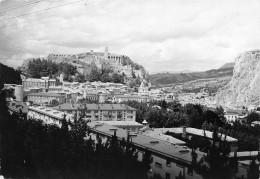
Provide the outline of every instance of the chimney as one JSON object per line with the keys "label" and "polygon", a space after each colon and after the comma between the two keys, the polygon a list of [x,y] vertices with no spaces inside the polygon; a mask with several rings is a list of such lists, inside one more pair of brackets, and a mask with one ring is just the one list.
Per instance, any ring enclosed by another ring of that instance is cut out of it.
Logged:
{"label": "chimney", "polygon": [[182,138],[186,138],[187,137],[186,132],[186,126],[183,126],[182,131]]}

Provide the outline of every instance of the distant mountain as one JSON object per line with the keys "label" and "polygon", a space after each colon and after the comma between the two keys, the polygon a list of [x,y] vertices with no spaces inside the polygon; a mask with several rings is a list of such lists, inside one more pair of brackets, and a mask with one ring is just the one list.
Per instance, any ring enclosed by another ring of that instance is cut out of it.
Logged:
{"label": "distant mountain", "polygon": [[220,67],[219,69],[230,68],[234,68],[235,62],[229,62],[231,63],[227,63]]}
{"label": "distant mountain", "polygon": [[149,74],[153,74],[164,73],[170,73],[174,74],[183,73],[191,73],[195,71],[187,70],[183,70],[181,71],[164,71],[156,72],[152,72]]}
{"label": "distant mountain", "polygon": [[226,68],[214,69],[202,72],[183,73],[173,74],[175,73],[159,73],[151,75],[150,76],[150,77],[152,84],[157,85],[175,84],[179,83],[188,82],[193,80],[211,78],[216,78],[221,77],[232,76],[233,72],[233,67],[231,68]]}

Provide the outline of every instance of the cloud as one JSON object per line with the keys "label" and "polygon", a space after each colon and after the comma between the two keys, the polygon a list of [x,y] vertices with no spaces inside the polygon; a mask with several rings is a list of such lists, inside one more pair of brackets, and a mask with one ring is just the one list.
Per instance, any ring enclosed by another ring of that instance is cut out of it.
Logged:
{"label": "cloud", "polygon": [[[104,0],[96,1],[92,0],[72,4],[37,13],[33,12],[42,10],[49,7],[53,7],[68,3],[74,2],[74,0],[45,0],[38,4],[0,15],[0,18],[8,18],[21,15],[25,13],[33,13],[27,16],[22,16],[6,21],[0,20],[0,62],[10,65],[17,65],[24,59],[30,57],[46,56],[50,53],[76,53],[85,52],[93,49],[97,51],[103,50],[107,45],[112,53],[121,53],[127,55],[136,62],[140,63],[150,72],[187,70],[196,71],[205,70],[218,67],[227,62],[232,61],[241,52],[258,48],[260,44],[258,40],[260,37],[260,12],[259,10],[260,4],[258,0],[234,0],[228,1],[222,0],[218,1],[204,0],[167,0],[163,1],[157,0]],[[14,0],[9,0],[1,3],[7,7],[18,2]]]}

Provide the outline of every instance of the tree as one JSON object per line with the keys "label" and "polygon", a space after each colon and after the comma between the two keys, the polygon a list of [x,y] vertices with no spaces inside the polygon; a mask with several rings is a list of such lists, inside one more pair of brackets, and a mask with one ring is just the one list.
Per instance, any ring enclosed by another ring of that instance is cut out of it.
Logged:
{"label": "tree", "polygon": [[86,77],[83,75],[82,74],[78,74],[78,76],[77,74],[74,80],[75,82],[79,82],[82,83],[86,82]]}
{"label": "tree", "polygon": [[216,111],[216,113],[219,117],[221,121],[224,121],[225,119],[224,114],[224,110],[222,106],[217,106],[216,109],[215,113]]}
{"label": "tree", "polygon": [[116,83],[124,83],[124,76],[117,73],[113,73],[112,78],[113,82]]}
{"label": "tree", "polygon": [[39,59],[34,59],[28,63],[27,74],[29,74],[30,77],[35,78],[40,78],[44,76],[48,76],[51,77],[56,76],[61,73],[65,73],[64,80],[70,81],[71,79],[72,81],[71,76],[74,75],[77,73],[77,67],[67,63],[56,63],[50,60],[42,60],[38,58]]}
{"label": "tree", "polygon": [[258,179],[259,177],[259,165],[257,165],[255,159],[253,159],[250,163],[250,164],[249,168],[247,172],[248,178],[253,179]]}
{"label": "tree", "polygon": [[50,103],[51,106],[58,106],[59,104],[59,102],[55,99],[53,99]]}
{"label": "tree", "polygon": [[260,121],[260,115],[259,114],[255,112],[252,112],[248,114],[247,119],[247,123],[250,124],[254,121]]}
{"label": "tree", "polygon": [[20,75],[20,71],[15,70],[12,68],[7,66],[0,63],[0,88],[1,90],[4,86],[4,84],[21,84],[22,82]]}
{"label": "tree", "polygon": [[132,76],[135,80],[136,76],[133,70],[132,71]]}
{"label": "tree", "polygon": [[208,121],[206,122],[214,124],[218,126],[222,126],[224,125],[224,121],[221,120],[218,114],[213,111],[209,110],[206,110],[204,113],[204,121]]}
{"label": "tree", "polygon": [[135,81],[136,85],[138,85],[138,87],[141,83],[141,79],[139,75],[138,75]]}

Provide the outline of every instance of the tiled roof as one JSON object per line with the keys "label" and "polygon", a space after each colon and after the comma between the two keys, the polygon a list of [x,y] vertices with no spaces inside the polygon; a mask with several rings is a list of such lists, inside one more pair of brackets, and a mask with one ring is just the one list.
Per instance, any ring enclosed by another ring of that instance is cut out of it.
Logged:
{"label": "tiled roof", "polygon": [[[171,144],[171,143],[158,139],[153,138],[149,136],[144,135],[135,133],[135,136],[132,137],[132,141],[133,145],[134,145],[141,148],[146,149],[159,155],[186,163],[191,164],[192,160],[191,150],[186,147]],[[95,121],[88,123],[89,126],[93,132],[96,132],[106,136],[112,136],[114,133],[114,129],[116,129],[116,133],[117,137],[121,140],[123,138],[127,139],[127,130],[122,129],[117,127],[105,124]],[[196,152],[198,155],[198,161],[202,158],[205,153],[197,151]]]}
{"label": "tiled roof", "polygon": [[[204,130],[200,129],[192,128],[188,127],[187,129],[186,127],[186,132],[190,134],[201,136],[204,136]],[[181,134],[183,129],[184,128],[181,127],[177,128],[161,128],[161,131],[162,129],[164,134],[167,131],[175,133],[177,133]],[[238,140],[229,136],[227,136],[226,139],[229,142],[237,142]],[[206,137],[208,138],[212,138],[212,133],[214,132],[209,131],[205,131]],[[224,140],[224,134],[222,137],[222,140]]]}

